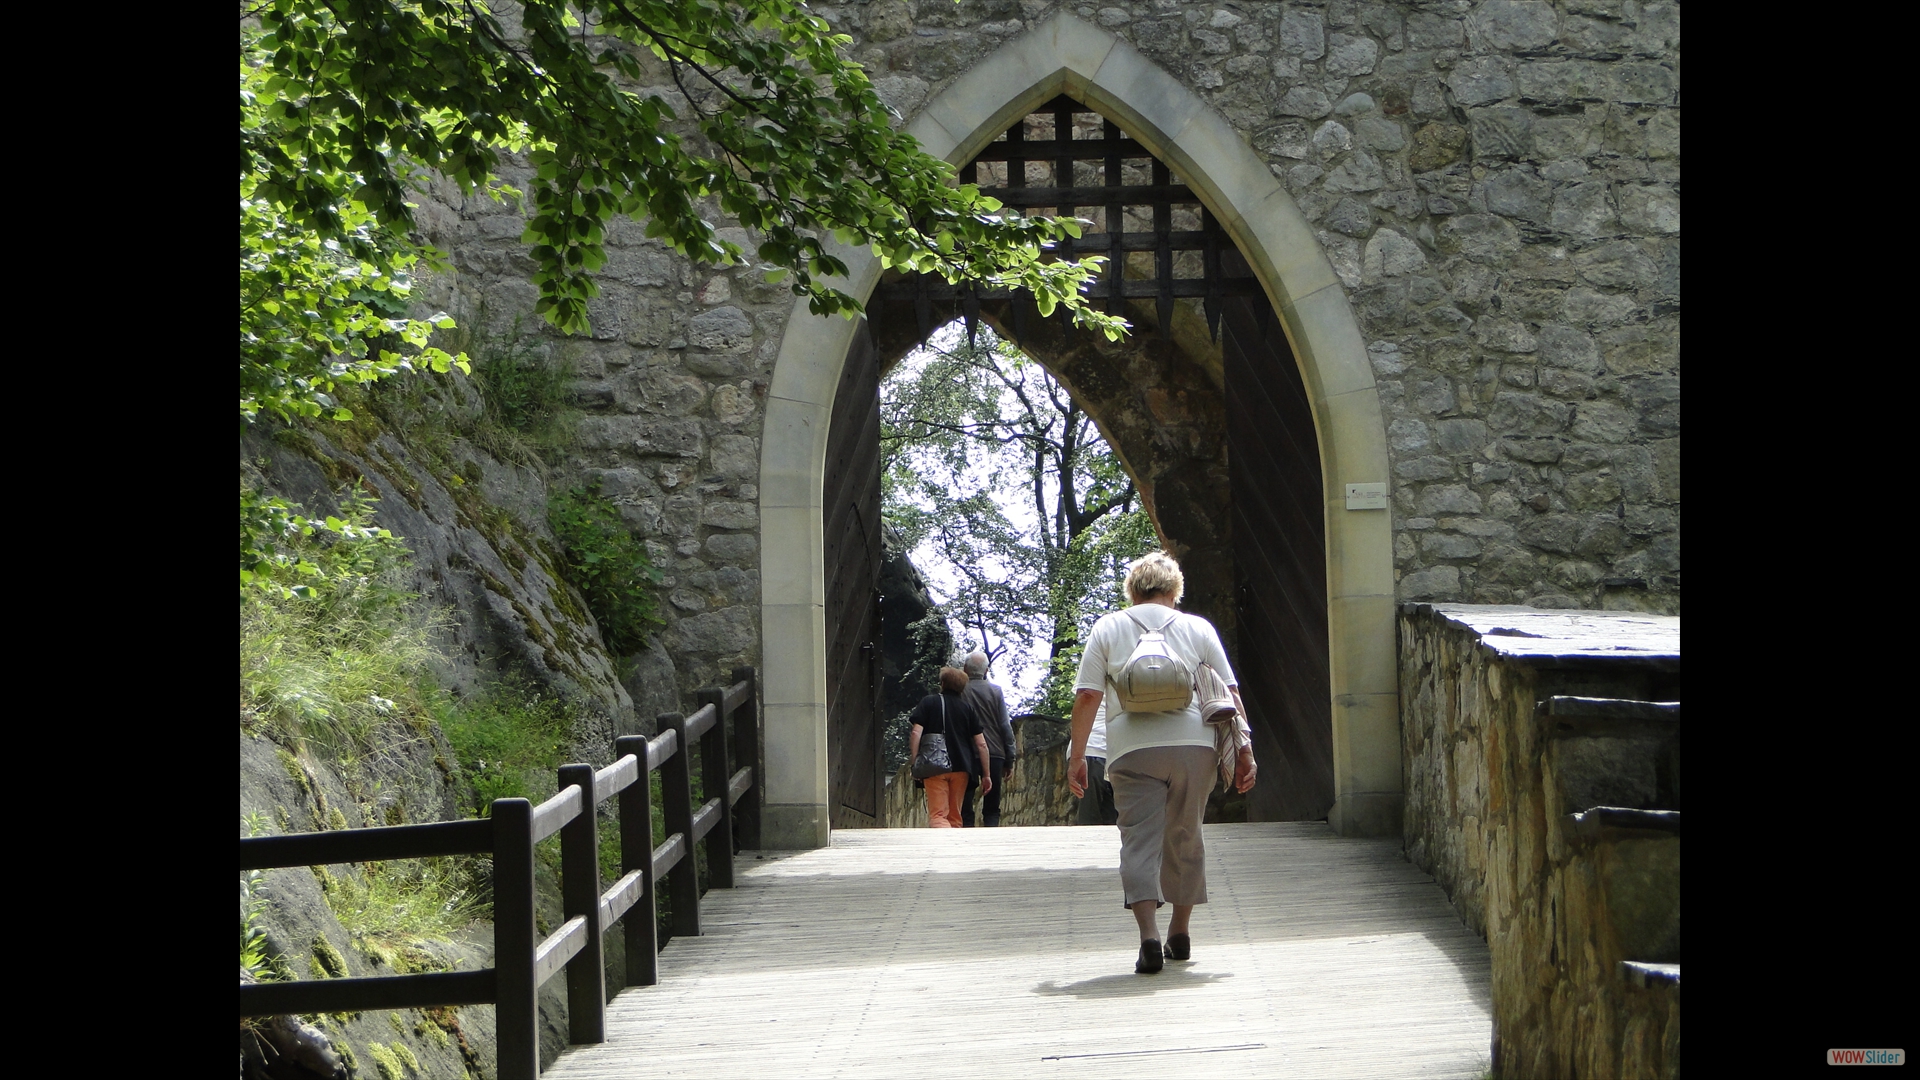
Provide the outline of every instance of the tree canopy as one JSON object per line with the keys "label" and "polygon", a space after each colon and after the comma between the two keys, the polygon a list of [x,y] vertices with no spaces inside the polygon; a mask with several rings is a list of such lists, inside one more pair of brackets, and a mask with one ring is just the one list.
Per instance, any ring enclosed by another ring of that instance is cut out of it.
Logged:
{"label": "tree canopy", "polygon": [[882,383],[883,510],[889,522],[937,564],[935,575],[959,582],[940,598],[944,611],[1000,666],[1043,664],[1047,671],[1027,708],[1066,716],[1084,633],[1096,617],[1121,605],[1120,583],[1126,562],[1157,546],[1156,533],[1121,462],[1068,391],[1037,362],[983,326],[975,346],[954,326],[935,333],[930,345],[906,358]]}
{"label": "tree canopy", "polygon": [[[646,232],[697,264],[730,265],[750,257],[710,222],[715,210],[753,231],[758,264],[821,314],[858,312],[860,304],[831,283],[848,269],[831,243],[870,247],[888,266],[1031,291],[1043,313],[1064,305],[1078,322],[1117,338],[1126,323],[1090,309],[1078,291],[1101,260],[1056,260],[1046,246],[1080,230],[1076,222],[1005,211],[898,130],[862,68],[842,54],[850,42],[796,0],[529,0],[516,4],[461,0],[265,0],[241,9],[241,419],[350,418],[338,389],[408,370],[466,368],[467,360],[432,345],[434,331],[453,327],[444,312],[421,318],[411,311],[411,273],[443,258],[415,235],[411,193],[436,173],[468,192],[525,201],[539,313],[564,333],[586,332],[609,225],[618,214],[644,221]],[[254,528],[243,527],[242,566],[267,567],[275,537],[307,525],[270,499],[253,507]],[[534,173],[524,192],[501,183],[502,166],[518,154]]]}
{"label": "tree canopy", "polygon": [[[449,177],[470,194],[495,182],[505,154],[523,152],[535,170],[526,236],[536,262],[540,312],[563,331],[584,331],[609,221],[617,214],[645,220],[647,232],[699,264],[732,264],[747,256],[699,213],[704,199],[760,236],[755,255],[819,313],[859,310],[856,301],[824,280],[847,270],[827,241],[869,246],[890,266],[1032,290],[1044,312],[1064,302],[1080,321],[1117,336],[1125,324],[1086,307],[1077,290],[1098,260],[1050,260],[1043,246],[1079,231],[1074,221],[1008,213],[972,186],[953,186],[954,170],[894,127],[863,69],[841,53],[852,42],[795,0],[597,0],[581,4],[533,0],[512,7],[451,0],[266,0],[245,11],[240,151],[243,196],[348,255],[380,267],[380,233],[399,241],[413,225],[408,185],[424,169]],[[683,118],[646,79],[665,73],[692,116]],[[675,125],[684,119],[698,134],[687,138]]]}

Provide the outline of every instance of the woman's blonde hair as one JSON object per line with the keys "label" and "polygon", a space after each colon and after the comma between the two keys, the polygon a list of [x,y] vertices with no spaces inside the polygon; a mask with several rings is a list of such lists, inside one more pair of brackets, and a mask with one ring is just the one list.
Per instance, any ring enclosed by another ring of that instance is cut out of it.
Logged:
{"label": "woman's blonde hair", "polygon": [[1177,605],[1184,593],[1184,576],[1177,562],[1164,551],[1156,551],[1140,557],[1129,565],[1125,585],[1130,601],[1136,604],[1165,597]]}

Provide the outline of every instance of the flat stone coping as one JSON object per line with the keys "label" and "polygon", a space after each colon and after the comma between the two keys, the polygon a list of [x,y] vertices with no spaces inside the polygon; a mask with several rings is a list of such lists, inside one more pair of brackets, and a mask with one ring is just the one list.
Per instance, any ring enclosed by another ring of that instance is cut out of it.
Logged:
{"label": "flat stone coping", "polygon": [[1594,807],[1570,816],[1570,835],[1590,839],[1604,839],[1618,837],[1621,830],[1633,832],[1658,832],[1677,836],[1680,832],[1681,810],[1656,810],[1616,807]]}
{"label": "flat stone coping", "polygon": [[1666,985],[1678,986],[1680,982],[1680,963],[1655,963],[1628,961],[1621,961],[1620,966],[1621,976],[1630,983],[1645,988]]}
{"label": "flat stone coping", "polygon": [[1526,662],[1575,660],[1621,660],[1677,663],[1680,655],[1680,617],[1630,612],[1583,610],[1548,610],[1516,605],[1475,605],[1410,603],[1401,605],[1402,614],[1432,614],[1476,634],[1484,646],[1497,654]]}

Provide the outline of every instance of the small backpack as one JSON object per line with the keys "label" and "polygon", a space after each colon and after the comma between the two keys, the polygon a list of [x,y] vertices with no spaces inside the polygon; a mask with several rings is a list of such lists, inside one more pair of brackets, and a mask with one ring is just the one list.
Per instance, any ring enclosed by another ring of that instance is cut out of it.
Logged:
{"label": "small backpack", "polygon": [[1192,702],[1195,680],[1193,668],[1171,652],[1163,631],[1179,616],[1175,611],[1159,628],[1150,628],[1129,609],[1122,610],[1143,632],[1114,681],[1117,696],[1124,711],[1145,713],[1166,712],[1186,709]]}

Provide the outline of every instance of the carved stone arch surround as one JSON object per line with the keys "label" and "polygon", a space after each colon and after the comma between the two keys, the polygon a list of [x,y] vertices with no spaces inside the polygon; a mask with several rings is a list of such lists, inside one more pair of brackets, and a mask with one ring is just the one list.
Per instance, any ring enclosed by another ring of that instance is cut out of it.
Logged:
{"label": "carved stone arch surround", "polygon": [[[1326,510],[1335,803],[1329,821],[1344,835],[1398,835],[1401,787],[1390,510],[1346,511],[1345,484],[1387,481],[1389,464],[1385,421],[1361,333],[1342,286],[1297,206],[1225,118],[1124,40],[1063,12],[1014,38],[932,97],[907,128],[930,154],[963,163],[1021,116],[1063,91],[1109,117],[1183,177],[1201,196],[1246,257],[1286,331],[1313,408],[1321,457]],[[803,848],[828,844],[828,762],[822,535],[822,481],[832,400],[855,324],[839,317],[817,318],[798,300],[785,329],[768,398],[761,458],[763,696],[767,777],[764,833],[768,847]],[[867,250],[838,251],[851,270],[845,291],[865,299],[878,279],[881,267]]]}

